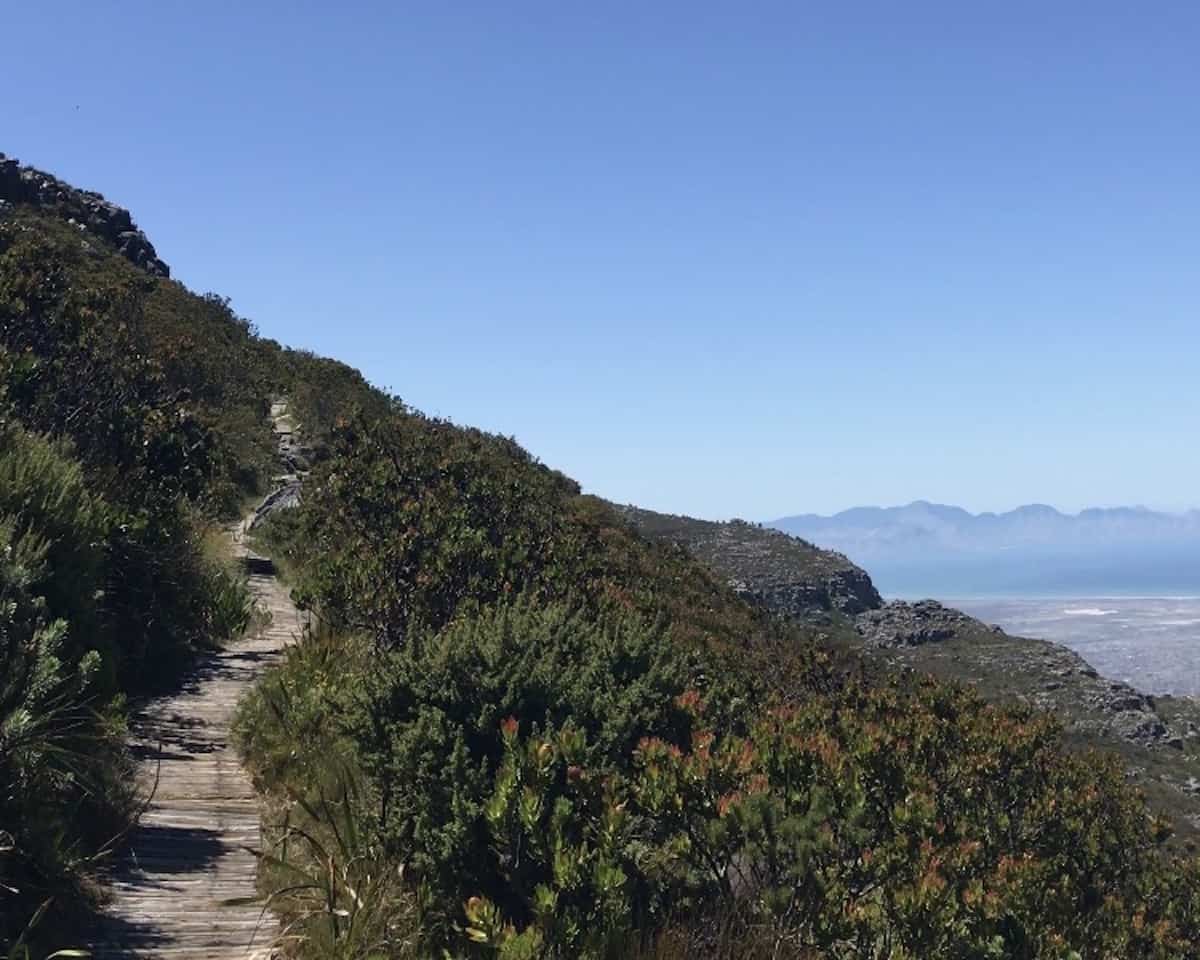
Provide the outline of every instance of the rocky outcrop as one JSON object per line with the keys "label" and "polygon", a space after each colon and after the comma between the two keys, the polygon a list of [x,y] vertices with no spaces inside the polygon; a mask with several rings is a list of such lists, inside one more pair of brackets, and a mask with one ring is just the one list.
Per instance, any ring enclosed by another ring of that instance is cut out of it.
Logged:
{"label": "rocky outcrop", "polygon": [[811,620],[835,612],[851,616],[880,606],[883,602],[867,574],[840,554],[822,550],[806,541],[744,521],[718,522],[658,513],[630,506],[617,507],[644,536],[678,544],[725,577],[732,588],[746,600],[779,615],[795,619]]}
{"label": "rocky outcrop", "polygon": [[824,584],[830,604],[833,608],[852,615],[878,608],[882,603],[881,597],[867,573],[847,561],[845,567],[832,572],[826,577]]}
{"label": "rocky outcrop", "polygon": [[132,220],[129,211],[108,201],[98,193],[78,190],[47,173],[22,165],[0,153],[0,214],[4,214],[4,207],[25,204],[53,214],[85,234],[110,244],[124,257],[153,276],[170,277],[169,267],[158,256],[151,242]]}
{"label": "rocky outcrop", "polygon": [[1189,728],[1159,712],[1154,699],[1126,684],[1102,678],[1081,656],[1056,643],[1013,636],[934,600],[883,602],[867,574],[840,554],[820,549],[798,538],[739,521],[720,523],[655,513],[631,507],[619,508],[644,535],[677,543],[727,578],[734,590],[748,601],[792,620],[817,624],[828,623],[833,612],[848,617],[866,655],[903,667],[968,683],[992,700],[1018,700],[1056,713],[1072,733],[1154,749],[1180,750]]}
{"label": "rocky outcrop", "polygon": [[864,611],[856,620],[856,628],[868,647],[881,648],[909,647],[951,639],[968,626],[979,624],[976,620],[933,600],[923,600],[918,602],[892,601],[878,609]]}
{"label": "rocky outcrop", "polygon": [[1056,713],[1072,731],[1122,740],[1143,747],[1182,747],[1183,726],[1168,724],[1157,709],[1155,700],[1127,684],[1102,678],[1082,657],[1063,646],[1045,641],[1017,637],[930,599],[915,602],[896,601],[858,615],[854,625],[866,649],[914,669],[952,676],[971,683],[987,694],[1015,698]]}
{"label": "rocky outcrop", "polygon": [[781,578],[773,581],[731,578],[730,584],[741,597],[778,615],[794,619],[806,619],[817,613],[835,611],[852,616],[875,608],[881,601],[868,576],[859,569],[847,569],[834,571],[811,580],[798,577],[794,579]]}

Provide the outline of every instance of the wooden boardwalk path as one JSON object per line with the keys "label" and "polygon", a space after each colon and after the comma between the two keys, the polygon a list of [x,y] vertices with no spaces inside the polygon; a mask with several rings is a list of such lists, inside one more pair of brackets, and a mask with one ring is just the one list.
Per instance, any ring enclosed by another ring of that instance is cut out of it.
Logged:
{"label": "wooden boardwalk path", "polygon": [[227,907],[221,901],[255,895],[257,860],[245,847],[260,848],[259,801],[229,741],[230,725],[238,700],[300,629],[299,617],[288,596],[272,574],[251,575],[251,586],[272,616],[271,624],[256,635],[202,658],[179,693],[149,704],[135,719],[133,748],[139,757],[147,792],[157,783],[153,798],[110,877],[111,899],[92,953],[97,957],[232,958],[268,956],[276,931],[273,919],[258,905]]}
{"label": "wooden boardwalk path", "polygon": [[[154,957],[196,960],[268,957],[278,930],[273,918],[258,905],[226,907],[222,902],[256,895],[257,858],[245,848],[261,848],[258,798],[230,743],[230,726],[238,701],[301,628],[300,616],[266,562],[250,555],[250,584],[260,604],[271,613],[271,623],[254,635],[200,658],[178,693],[149,702],[132,721],[132,746],[139,759],[144,789],[154,794],[124,853],[109,873],[110,900],[91,950],[96,958]],[[238,532],[233,537],[241,558],[248,557]]]}

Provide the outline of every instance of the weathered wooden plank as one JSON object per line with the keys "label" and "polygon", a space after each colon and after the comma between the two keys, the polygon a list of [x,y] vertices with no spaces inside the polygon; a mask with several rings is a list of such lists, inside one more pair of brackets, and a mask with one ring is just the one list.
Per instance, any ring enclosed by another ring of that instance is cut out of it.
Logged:
{"label": "weathered wooden plank", "polygon": [[208,958],[266,956],[278,931],[275,920],[258,905],[226,907],[223,902],[255,895],[257,859],[244,848],[259,846],[261,838],[257,798],[229,743],[229,726],[239,698],[300,629],[299,617],[282,587],[270,576],[251,577],[252,588],[273,618],[268,630],[202,659],[179,693],[147,705],[133,721],[133,745],[141,754],[141,782],[148,788],[157,778],[157,789],[129,843],[127,852],[110,872],[111,901],[91,949],[97,958],[134,957]]}

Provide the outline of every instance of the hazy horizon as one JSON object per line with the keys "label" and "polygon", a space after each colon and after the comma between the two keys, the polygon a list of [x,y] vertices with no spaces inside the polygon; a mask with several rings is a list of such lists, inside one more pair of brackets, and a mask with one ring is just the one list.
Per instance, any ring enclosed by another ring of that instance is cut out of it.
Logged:
{"label": "hazy horizon", "polygon": [[1016,512],[1026,508],[1047,507],[1066,517],[1076,517],[1089,511],[1137,511],[1155,513],[1163,515],[1184,517],[1192,513],[1200,512],[1200,507],[1159,508],[1142,503],[1090,504],[1074,508],[1065,508],[1043,501],[1029,501],[995,509],[973,509],[958,502],[940,502],[922,498],[904,502],[857,503],[825,513],[803,510],[794,511],[756,522],[768,524],[796,516],[814,516],[830,518],[856,510],[897,510],[921,505],[963,510],[975,517],[987,515],[1002,515]]}
{"label": "hazy horizon", "polygon": [[1002,513],[970,513],[952,506],[918,502],[894,508],[862,508],[827,516],[802,514],[779,518],[768,525],[843,554],[867,570],[882,594],[901,597],[1038,596],[1175,596],[1200,594],[1200,512],[1173,514],[1140,509],[1093,509],[1067,515],[1041,504]]}

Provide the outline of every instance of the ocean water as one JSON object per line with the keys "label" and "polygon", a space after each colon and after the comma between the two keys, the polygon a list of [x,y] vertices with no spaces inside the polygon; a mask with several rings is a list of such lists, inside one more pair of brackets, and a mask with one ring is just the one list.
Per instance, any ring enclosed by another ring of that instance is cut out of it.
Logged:
{"label": "ocean water", "polygon": [[1057,641],[1077,652],[1105,677],[1126,682],[1146,693],[1200,696],[1200,597],[1081,597],[1032,599],[982,597],[949,599],[942,601],[990,624],[997,624],[1011,634]]}

